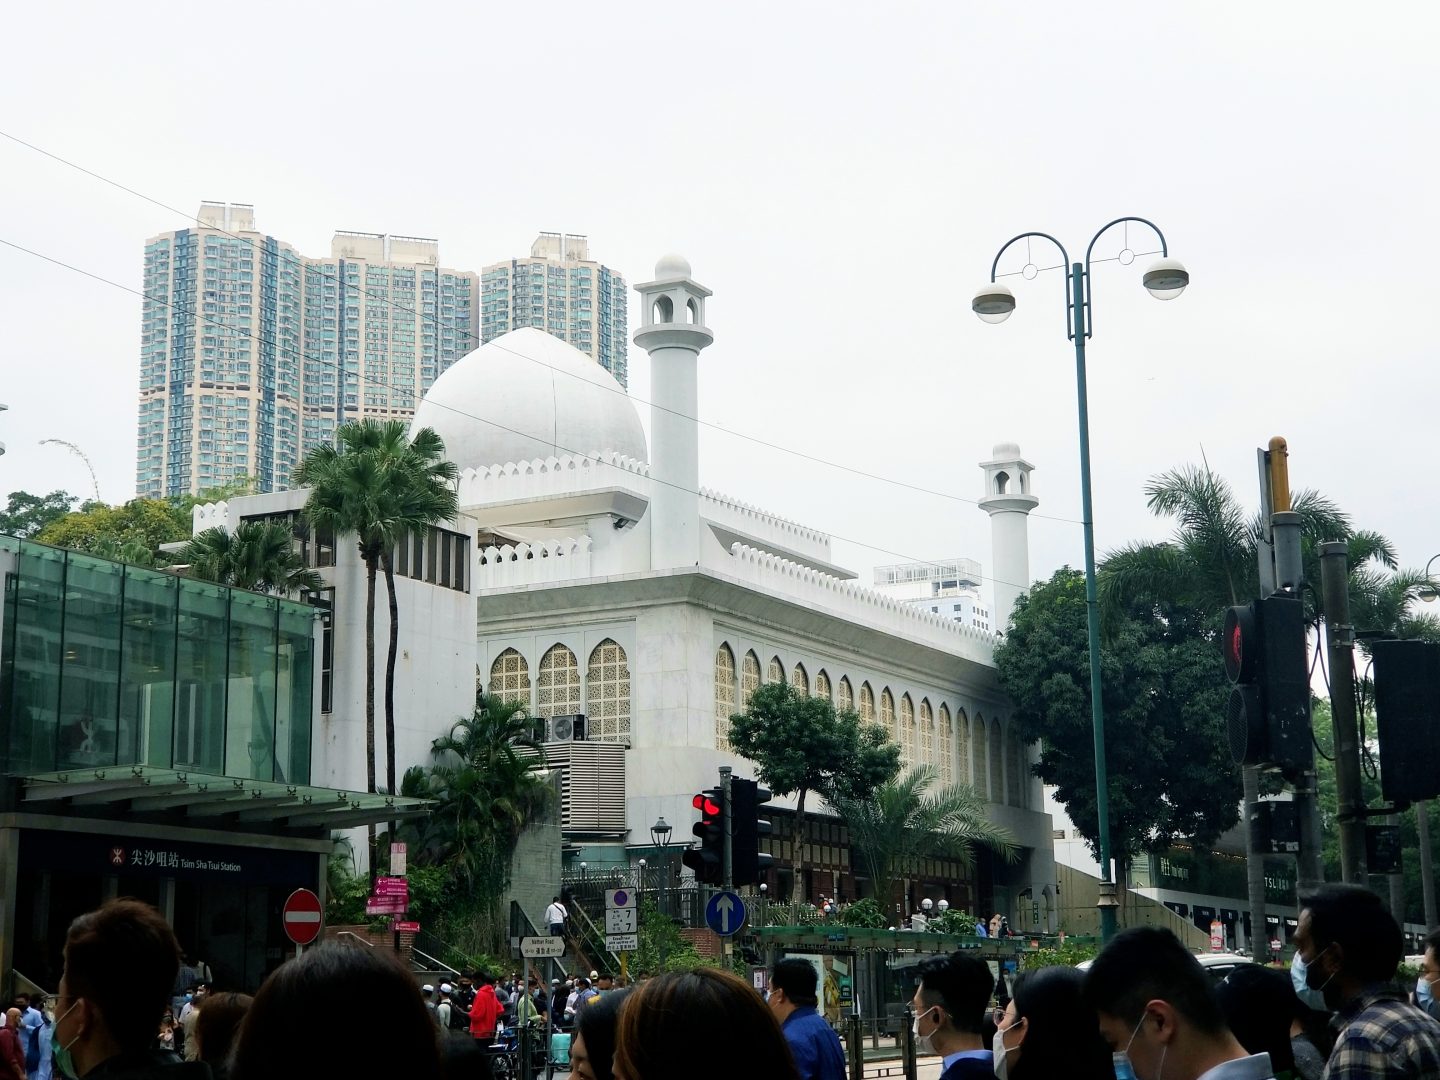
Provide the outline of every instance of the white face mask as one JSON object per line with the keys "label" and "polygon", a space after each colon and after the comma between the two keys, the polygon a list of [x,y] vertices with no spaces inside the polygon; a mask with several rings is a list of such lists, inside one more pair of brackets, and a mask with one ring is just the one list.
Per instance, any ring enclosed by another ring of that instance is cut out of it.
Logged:
{"label": "white face mask", "polygon": [[1008,1073],[1008,1066],[1007,1055],[1020,1047],[1005,1047],[1004,1036],[1008,1031],[1012,1030],[1024,1021],[1024,1018],[1018,1018],[1007,1027],[997,1027],[992,1043],[993,1071],[998,1080],[1006,1080]]}
{"label": "white face mask", "polygon": [[933,1042],[933,1032],[929,1035],[921,1035],[919,1029],[921,1018],[940,1008],[939,1006],[933,1006],[916,1015],[912,1023],[912,1030],[917,1054],[934,1055],[936,1051]]}

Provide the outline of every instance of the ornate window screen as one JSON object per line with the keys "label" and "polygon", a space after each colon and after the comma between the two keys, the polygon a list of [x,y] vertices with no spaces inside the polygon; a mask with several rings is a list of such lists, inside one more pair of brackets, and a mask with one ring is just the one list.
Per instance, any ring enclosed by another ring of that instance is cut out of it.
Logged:
{"label": "ornate window screen", "polygon": [[591,651],[587,669],[587,737],[601,741],[629,742],[631,713],[630,675],[626,653],[616,641],[606,638]]}

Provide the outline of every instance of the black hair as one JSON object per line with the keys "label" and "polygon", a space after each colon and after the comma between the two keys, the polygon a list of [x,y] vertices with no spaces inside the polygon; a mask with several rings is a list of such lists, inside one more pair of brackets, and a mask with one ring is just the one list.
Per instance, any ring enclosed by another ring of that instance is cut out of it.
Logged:
{"label": "black hair", "polygon": [[1343,969],[1348,976],[1365,984],[1384,982],[1393,978],[1403,954],[1403,933],[1377,893],[1357,885],[1328,883],[1299,898],[1301,912],[1309,911],[1310,935],[1318,950],[1334,943],[1343,949]]}
{"label": "black hair", "polygon": [[1061,1076],[1075,1080],[1113,1080],[1112,1052],[1099,1033],[1095,1011],[1084,1004],[1083,997],[1084,974],[1077,969],[1061,965],[1020,972],[1014,979],[1014,1005],[1018,1023],[1024,1019],[1025,1037],[1018,1058],[1013,1060],[1008,1071],[1013,1080],[1045,1080]]}
{"label": "black hair", "polygon": [[612,1080],[613,1060],[620,1009],[629,991],[622,989],[602,997],[581,1010],[577,1018],[576,1034],[584,1040],[586,1054],[597,1080]]}
{"label": "black hair", "polygon": [[1203,1034],[1218,1035],[1226,1029],[1210,981],[1200,963],[1168,928],[1136,927],[1121,932],[1099,953],[1085,977],[1084,999],[1098,1013],[1114,1016],[1129,1024],[1138,1024],[1148,1000],[1165,1000]]}
{"label": "black hair", "polygon": [[153,906],[131,898],[109,900],[96,910],[78,916],[69,926],[64,949],[66,997],[70,1002],[83,998],[98,1008],[107,1031],[123,1051],[137,1051],[152,1044],[156,1027],[167,1006],[179,971],[180,947],[171,927]]}
{"label": "black hair", "polygon": [[956,952],[949,955],[931,959],[921,964],[918,978],[920,998],[928,1005],[939,1005],[945,1010],[953,1027],[961,1033],[981,1034],[989,1000],[995,988],[995,980],[986,963],[972,956]]}
{"label": "black hair", "polygon": [[1440,960],[1440,930],[1436,930],[1428,935],[1422,943],[1421,950],[1422,954],[1427,951],[1433,952],[1438,962]]}
{"label": "black hair", "polygon": [[[259,989],[239,1028],[229,1071],[230,1080],[309,1080],[318,1075],[357,1076],[402,1076],[409,1080],[441,1080],[438,1034],[413,977],[388,951],[327,940],[277,968]],[[314,1039],[314,1006],[320,1000],[337,1015],[384,1015],[385,1038],[324,1040]]]}
{"label": "black hair", "polygon": [[1289,973],[1255,964],[1241,964],[1214,989],[1225,1023],[1243,1047],[1251,1054],[1269,1053],[1272,1070],[1294,1071],[1290,1029],[1298,1001]]}
{"label": "black hair", "polygon": [[818,974],[810,962],[797,958],[786,958],[777,962],[771,974],[771,985],[783,991],[790,1002],[798,1006],[815,1006],[818,1002]]}

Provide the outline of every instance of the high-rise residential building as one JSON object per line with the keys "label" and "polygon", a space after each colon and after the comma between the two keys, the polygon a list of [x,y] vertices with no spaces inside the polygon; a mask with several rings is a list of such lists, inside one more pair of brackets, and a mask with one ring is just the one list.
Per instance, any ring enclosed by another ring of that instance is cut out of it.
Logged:
{"label": "high-rise residential building", "polygon": [[437,241],[380,234],[337,232],[329,258],[304,258],[289,244],[257,231],[252,205],[203,203],[195,226],[162,234],[146,241],[137,444],[137,494],[148,497],[183,496],[249,478],[260,493],[287,488],[291,471],[310,447],[330,440],[338,423],[363,417],[409,419],[420,396],[450,363],[476,348],[477,274],[441,268]]}
{"label": "high-rise residential building", "polygon": [[485,266],[481,275],[481,342],[487,342],[521,327],[538,327],[569,343],[608,370],[622,386],[627,385],[628,308],[626,279],[618,272],[591,259],[586,236],[542,231],[532,246],[530,256]]}

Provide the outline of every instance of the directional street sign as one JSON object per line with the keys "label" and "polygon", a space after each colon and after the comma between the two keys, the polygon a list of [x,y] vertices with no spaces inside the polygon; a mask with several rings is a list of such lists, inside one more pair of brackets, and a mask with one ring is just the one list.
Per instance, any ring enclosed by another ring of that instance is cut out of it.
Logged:
{"label": "directional street sign", "polygon": [[611,935],[607,934],[605,939],[607,952],[616,953],[633,952],[638,950],[638,935],[634,934]]}
{"label": "directional street sign", "polygon": [[605,934],[610,935],[617,935],[634,934],[638,931],[637,912],[634,907],[608,908],[605,913]]}
{"label": "directional street sign", "polygon": [[560,936],[542,936],[522,937],[520,949],[522,957],[530,959],[547,958],[558,958],[564,955],[564,940]]}
{"label": "directional street sign", "polygon": [[636,908],[637,895],[633,890],[621,889],[607,890],[605,896],[605,906],[607,910],[613,909]]}
{"label": "directional street sign", "polygon": [[705,914],[706,922],[710,929],[722,937],[731,936],[739,932],[745,923],[747,915],[745,904],[739,896],[733,892],[721,891],[714,893],[706,905]]}

